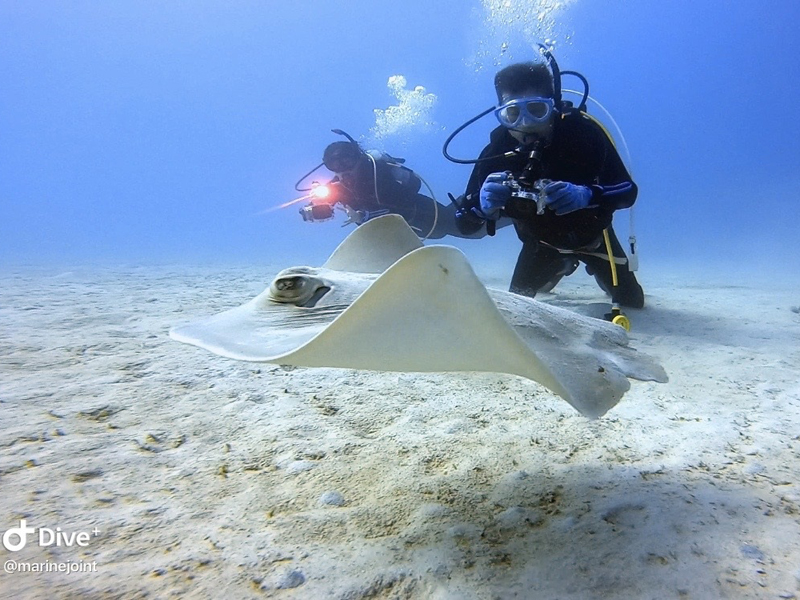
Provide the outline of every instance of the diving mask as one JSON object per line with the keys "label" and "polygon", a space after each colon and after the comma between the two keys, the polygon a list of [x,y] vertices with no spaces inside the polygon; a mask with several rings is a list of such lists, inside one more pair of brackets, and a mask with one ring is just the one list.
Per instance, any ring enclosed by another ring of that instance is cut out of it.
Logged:
{"label": "diving mask", "polygon": [[334,142],[326,147],[323,156],[323,163],[331,172],[338,173],[348,172],[354,169],[357,165],[363,153],[357,144],[350,142]]}
{"label": "diving mask", "polygon": [[513,99],[507,102],[495,109],[494,113],[500,123],[507,128],[512,129],[518,129],[523,128],[527,125],[539,125],[547,122],[550,118],[554,110],[554,99],[546,97],[527,97],[523,98]]}

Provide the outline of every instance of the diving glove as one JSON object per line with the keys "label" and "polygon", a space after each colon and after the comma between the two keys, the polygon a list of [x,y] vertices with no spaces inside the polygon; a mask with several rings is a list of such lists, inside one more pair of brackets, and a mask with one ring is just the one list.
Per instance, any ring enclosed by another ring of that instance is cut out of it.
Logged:
{"label": "diving glove", "polygon": [[563,181],[554,181],[545,186],[542,191],[546,205],[558,215],[564,215],[588,207],[590,201],[592,197],[592,190],[586,186],[574,184]]}
{"label": "diving glove", "polygon": [[503,183],[508,179],[509,174],[505,172],[497,172],[491,174],[487,177],[480,190],[480,203],[479,216],[491,220],[497,220],[500,216],[500,211],[511,197],[511,188]]}

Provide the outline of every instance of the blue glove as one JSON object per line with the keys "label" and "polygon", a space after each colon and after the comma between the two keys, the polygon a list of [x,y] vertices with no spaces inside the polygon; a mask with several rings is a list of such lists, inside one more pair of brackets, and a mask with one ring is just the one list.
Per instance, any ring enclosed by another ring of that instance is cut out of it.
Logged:
{"label": "blue glove", "polygon": [[556,215],[564,215],[587,207],[592,197],[592,193],[591,189],[585,186],[562,181],[555,181],[547,185],[543,190],[545,197],[545,202],[549,208],[555,211]]}
{"label": "blue glove", "polygon": [[491,220],[498,220],[500,209],[503,208],[511,196],[511,188],[501,183],[507,180],[509,175],[505,172],[491,173],[486,179],[480,190],[480,211],[482,217]]}

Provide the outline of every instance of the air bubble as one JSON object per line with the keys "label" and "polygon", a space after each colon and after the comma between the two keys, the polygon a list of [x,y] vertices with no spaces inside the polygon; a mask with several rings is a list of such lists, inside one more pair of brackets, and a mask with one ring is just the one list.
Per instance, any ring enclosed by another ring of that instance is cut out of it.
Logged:
{"label": "air bubble", "polygon": [[388,78],[387,86],[397,100],[397,104],[384,109],[374,109],[375,119],[375,124],[370,130],[371,141],[380,147],[386,138],[394,136],[408,136],[415,131],[427,131],[434,124],[431,114],[438,99],[435,94],[428,93],[424,86],[416,86],[412,90],[407,89],[407,79],[401,75],[394,75]]}
{"label": "air bubble", "polygon": [[[562,14],[577,0],[482,0],[484,33],[478,43],[480,48],[469,62],[477,72],[489,64],[508,63],[509,59],[522,61],[531,59],[531,49],[542,43],[550,50],[554,50],[557,40],[569,41],[569,32],[565,31],[562,22]],[[487,55],[485,48],[493,49]]]}

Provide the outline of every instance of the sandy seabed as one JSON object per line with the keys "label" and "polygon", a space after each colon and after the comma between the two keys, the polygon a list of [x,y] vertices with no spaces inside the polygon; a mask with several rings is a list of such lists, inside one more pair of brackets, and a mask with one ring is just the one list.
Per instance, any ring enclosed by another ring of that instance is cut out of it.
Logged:
{"label": "sandy seabed", "polygon": [[[5,269],[0,283],[0,534],[25,523],[36,530],[18,552],[1,547],[0,595],[4,598],[136,598],[533,599],[800,598],[800,293],[795,285],[730,286],[717,277],[649,272],[643,277],[650,305],[642,311],[631,311],[633,347],[659,357],[671,378],[668,384],[635,382],[620,404],[599,420],[589,421],[535,382],[500,374],[407,374],[294,368],[228,360],[169,339],[169,327],[241,304],[265,288],[278,268],[123,268]],[[542,300],[578,310],[603,312],[601,293],[588,277],[578,273]]]}

